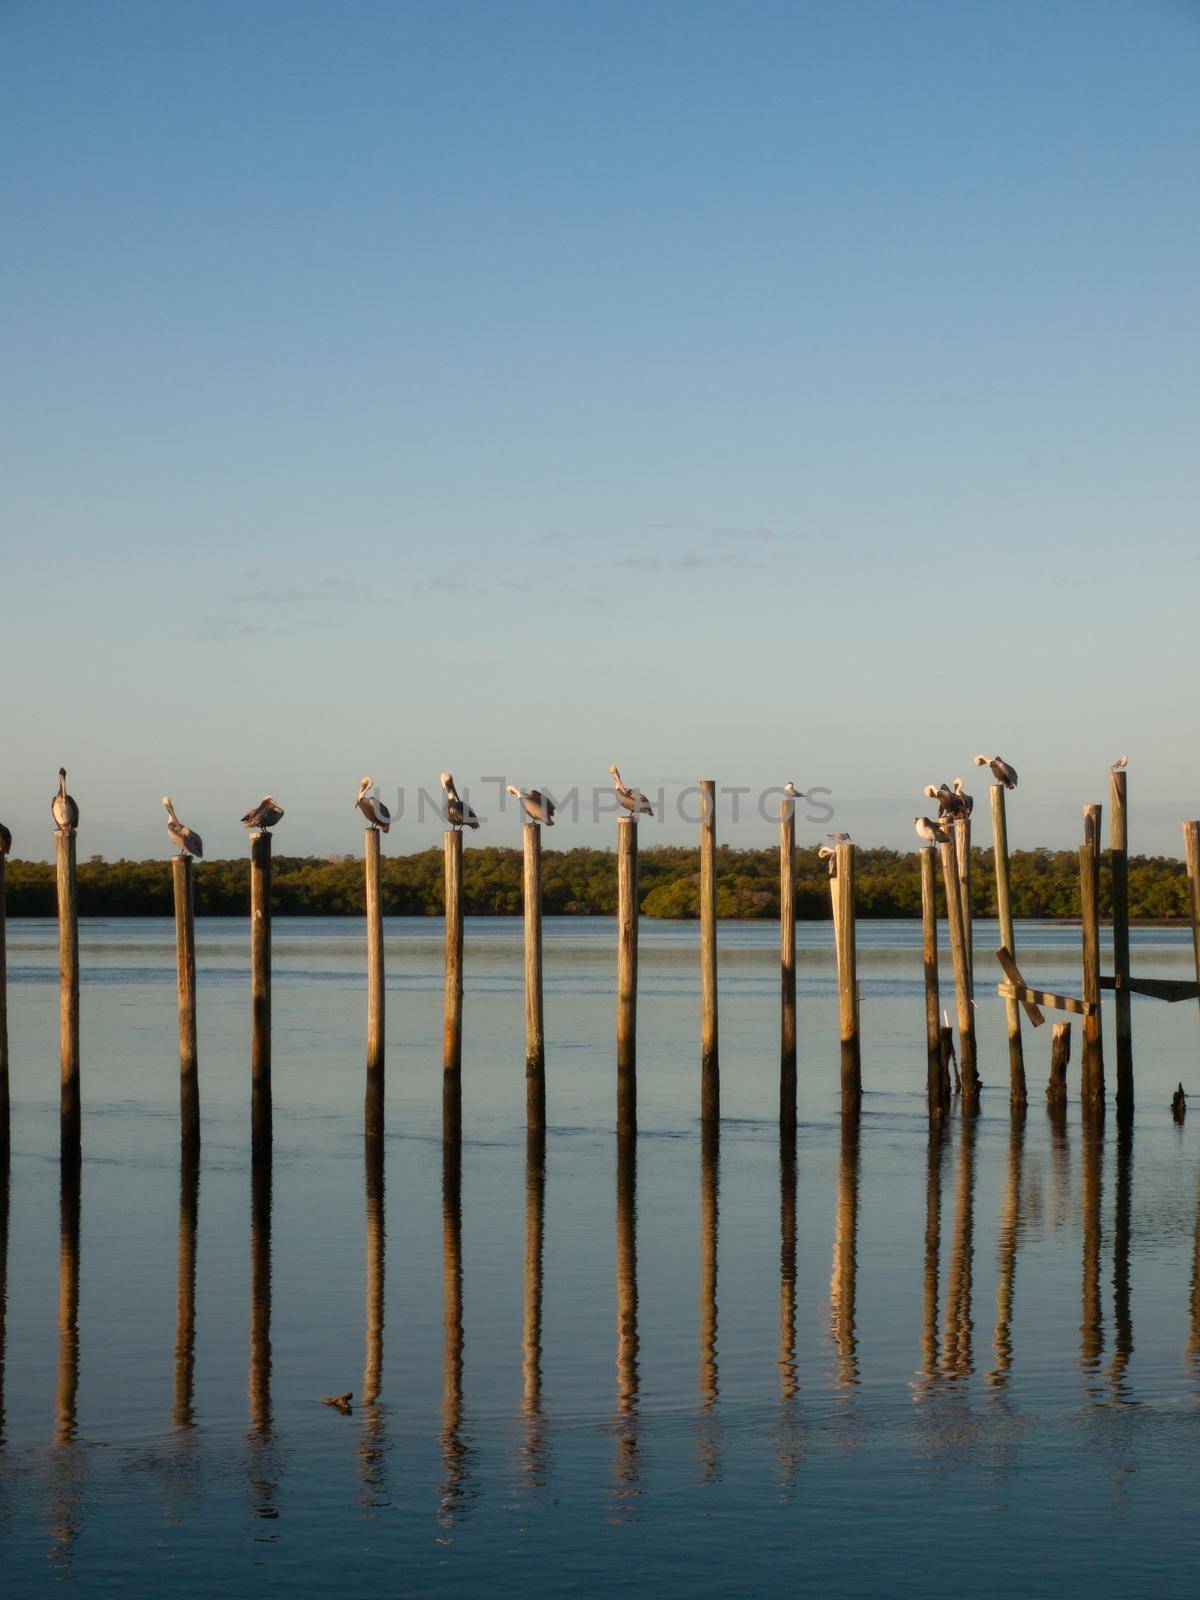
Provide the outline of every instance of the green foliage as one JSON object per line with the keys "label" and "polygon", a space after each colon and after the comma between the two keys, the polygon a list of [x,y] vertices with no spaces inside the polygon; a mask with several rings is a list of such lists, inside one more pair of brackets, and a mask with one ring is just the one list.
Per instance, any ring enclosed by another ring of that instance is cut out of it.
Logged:
{"label": "green foliage", "polygon": [[[364,907],[362,862],[356,857],[329,859],[280,856],[273,863],[273,904],[278,914],[362,915]],[[79,908],[84,916],[171,915],[173,909],[170,861],[106,861],[93,857],[79,865]],[[616,907],[616,866],[614,852],[580,848],[543,853],[543,895],[546,914],[613,915]],[[1075,851],[1034,850],[1014,853],[1010,865],[1014,914],[1021,917],[1058,918],[1078,916],[1078,857]],[[737,919],[777,917],[779,908],[778,855],[774,849],[738,850],[725,845],[718,849],[718,915]],[[860,848],[857,853],[857,904],[860,917],[917,917],[921,912],[917,853]],[[667,846],[642,849],[639,859],[641,910],[647,916],[682,919],[699,916],[698,850]],[[468,914],[520,915],[522,907],[522,854],[516,849],[485,847],[464,850],[464,900]],[[441,915],[443,899],[443,854],[437,847],[406,856],[382,857],[383,911],[393,915]],[[1130,915],[1153,920],[1187,919],[1190,905],[1185,864],[1167,857],[1133,857],[1129,863]],[[249,904],[249,863],[245,857],[194,864],[195,908],[199,915],[242,915]],[[12,859],[7,865],[8,909],[11,916],[53,916],[55,909],[54,866],[48,863]],[[812,848],[797,853],[796,907],[802,920],[829,919],[828,870]],[[977,916],[995,916],[994,882],[991,850],[972,851],[972,904]],[[1110,879],[1106,863],[1102,872],[1102,910],[1107,911]]]}

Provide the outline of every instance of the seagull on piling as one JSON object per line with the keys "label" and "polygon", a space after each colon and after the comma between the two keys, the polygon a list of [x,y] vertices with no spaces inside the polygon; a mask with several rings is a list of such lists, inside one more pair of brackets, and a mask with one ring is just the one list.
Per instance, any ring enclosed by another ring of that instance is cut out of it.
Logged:
{"label": "seagull on piling", "polygon": [[201,838],[194,830],[179,821],[170,796],[162,796],[162,803],[168,814],[167,831],[170,838],[178,847],[181,856],[193,856],[200,859],[203,855],[203,847]]}
{"label": "seagull on piling", "polygon": [[636,819],[640,815],[653,816],[654,814],[646,797],[640,790],[629,788],[623,784],[618,769],[615,765],[611,765],[609,770],[614,780],[614,787],[620,805]]}
{"label": "seagull on piling", "polygon": [[385,834],[390,830],[391,812],[378,797],[377,788],[370,776],[364,776],[360,781],[360,786],[355,805],[363,814],[371,828]]}
{"label": "seagull on piling", "polygon": [[524,791],[509,784],[505,791],[517,798],[526,817],[526,826],[543,823],[547,826],[554,826],[555,807],[552,801],[539,790]]}
{"label": "seagull on piling", "polygon": [[829,833],[825,836],[837,844],[843,844],[851,842],[851,834],[844,832]]}
{"label": "seagull on piling", "polygon": [[1004,788],[1010,790],[1015,790],[1018,785],[1018,776],[1015,770],[999,756],[975,755],[974,764],[978,766],[988,766],[998,783]]}
{"label": "seagull on piling", "polygon": [[73,831],[78,827],[80,812],[77,804],[72,796],[67,793],[67,774],[65,768],[59,767],[59,785],[57,793],[52,797],[50,809],[52,817],[59,831]]}
{"label": "seagull on piling", "polygon": [[1128,755],[1123,755],[1113,762],[1110,770],[1114,772],[1122,772],[1127,769],[1128,759]]}
{"label": "seagull on piling", "polygon": [[283,809],[269,794],[262,798],[259,804],[244,815],[241,819],[242,824],[251,832],[260,832],[267,831],[277,824],[285,814]]}
{"label": "seagull on piling", "polygon": [[926,816],[918,816],[913,818],[916,833],[932,847],[940,843],[948,841],[949,836],[944,826]]}
{"label": "seagull on piling", "polygon": [[784,786],[783,791],[785,795],[792,799],[798,799],[805,798],[804,792],[798,790],[793,781],[789,780]]}
{"label": "seagull on piling", "polygon": [[461,799],[451,773],[442,773],[439,778],[446,794],[445,815],[452,827],[461,830],[465,827],[477,830],[481,824],[473,809]]}

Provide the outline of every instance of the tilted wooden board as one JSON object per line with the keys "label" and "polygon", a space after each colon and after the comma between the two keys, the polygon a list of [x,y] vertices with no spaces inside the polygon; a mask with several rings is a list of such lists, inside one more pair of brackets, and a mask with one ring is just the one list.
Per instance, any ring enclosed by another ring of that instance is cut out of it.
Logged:
{"label": "tilted wooden board", "polygon": [[1024,1003],[1028,1002],[1051,1009],[1061,1010],[1086,1017],[1094,1014],[1097,1008],[1094,1003],[1014,984],[1001,984],[997,986],[997,994],[1003,998],[1014,998]]}

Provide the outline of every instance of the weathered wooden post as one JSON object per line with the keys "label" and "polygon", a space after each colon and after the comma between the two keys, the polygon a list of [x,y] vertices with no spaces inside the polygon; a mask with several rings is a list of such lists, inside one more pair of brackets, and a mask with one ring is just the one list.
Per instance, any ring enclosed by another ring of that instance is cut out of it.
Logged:
{"label": "weathered wooden post", "polygon": [[250,854],[252,1043],[252,1154],[256,1159],[270,1151],[272,1139],[271,1019],[271,894],[272,852],[271,833],[262,829],[251,837]]}
{"label": "weathered wooden post", "polygon": [[795,1128],[797,1113],[796,936],[795,899],[795,802],[785,798],[780,807],[780,955],[781,989],[780,1104],[780,1125],[782,1129]]}
{"label": "weathered wooden post", "polygon": [[831,881],[831,892],[834,916],[839,996],[839,1024],[841,1067],[841,1110],[843,1115],[856,1115],[860,1109],[862,1096],[855,914],[855,846],[848,842],[838,842],[835,854],[835,874]]}
{"label": "weathered wooden post", "polygon": [[939,845],[941,857],[951,949],[954,969],[959,1040],[959,1053],[965,1107],[972,1109],[977,1107],[980,1086],[976,1063],[975,1023],[972,1001],[969,962],[963,918],[960,885],[954,844],[947,839]]}
{"label": "weathered wooden post", "polygon": [[81,1159],[81,1119],[79,1003],[80,991],[75,827],[69,825],[58,827],[55,832],[60,974],[60,1140],[61,1156],[64,1161],[78,1163]]}
{"label": "weathered wooden post", "polygon": [[1110,776],[1111,823],[1111,861],[1114,994],[1116,1031],[1117,1075],[1116,1101],[1118,1118],[1123,1121],[1131,1117],[1134,1107],[1134,1092],[1131,1017],[1131,996],[1128,986],[1130,974],[1130,942],[1128,877],[1127,772],[1117,769]]}
{"label": "weathered wooden post", "polygon": [[700,869],[701,1002],[702,1008],[701,1049],[701,1121],[709,1124],[718,1122],[720,1114],[716,908],[716,780],[701,780]]}
{"label": "weathered wooden post", "polygon": [[1186,860],[1190,894],[1190,907],[1196,981],[1200,983],[1200,821],[1184,821],[1182,825],[1184,835]]}
{"label": "weathered wooden post", "polygon": [[919,850],[922,911],[924,989],[927,1044],[927,1090],[930,1115],[940,1115],[948,1103],[948,1097],[943,1101],[941,1087],[942,1081],[939,1012],[939,980],[935,861],[934,848],[930,847]]}
{"label": "weathered wooden post", "polygon": [[971,995],[973,999],[973,917],[971,901],[971,823],[969,814],[954,819],[954,836],[967,961],[967,969]]}
{"label": "weathered wooden post", "polygon": [[369,1139],[382,1137],[385,1129],[385,985],[381,878],[381,836],[379,828],[368,826],[364,833],[365,906],[367,937],[368,1000],[364,1123],[365,1136]]}
{"label": "weathered wooden post", "polygon": [[10,1142],[10,1070],[7,1013],[6,918],[6,853],[0,849],[0,1164],[6,1160]]}
{"label": "weathered wooden post", "polygon": [[461,1063],[462,1057],[464,925],[463,920],[463,845],[461,829],[448,829],[444,838],[445,931],[445,982],[443,1048],[443,1139],[452,1142],[461,1139],[462,1111]]}
{"label": "weathered wooden post", "polygon": [[[990,787],[998,916],[1002,944],[1015,959],[1015,940],[1012,914],[1005,788],[998,783]],[[1007,998],[1005,1008],[1010,1066],[1010,1101],[1016,1107],[1028,1103],[1019,1004],[1015,998]]]}
{"label": "weathered wooden post", "polygon": [[541,850],[541,829],[539,824],[528,820],[524,826],[524,924],[527,1129],[545,1129],[546,1115],[545,1054],[543,1016]]}
{"label": "weathered wooden post", "polygon": [[180,1065],[180,1122],[181,1144],[186,1147],[198,1146],[201,1137],[197,1036],[196,968],[193,885],[193,864],[190,855],[178,854],[172,859],[172,869],[176,942]]}
{"label": "weathered wooden post", "polygon": [[1085,1114],[1102,1114],[1105,1094],[1100,1003],[1099,850],[1100,805],[1089,805],[1084,807],[1084,841],[1079,850],[1082,947],[1082,1000],[1092,1005],[1092,1010],[1083,1018],[1081,1062],[1081,1104]]}
{"label": "weathered wooden post", "polygon": [[1065,1108],[1067,1100],[1067,1076],[1071,1050],[1071,1026],[1069,1022],[1054,1023],[1052,1033],[1052,1045],[1048,1083],[1046,1093],[1048,1103],[1055,1108]]}
{"label": "weathered wooden post", "polygon": [[637,1126],[637,1088],[636,1055],[639,909],[638,896],[638,840],[636,819],[632,815],[618,820],[618,872],[617,1067],[617,1109],[616,1130],[618,1135],[633,1134]]}

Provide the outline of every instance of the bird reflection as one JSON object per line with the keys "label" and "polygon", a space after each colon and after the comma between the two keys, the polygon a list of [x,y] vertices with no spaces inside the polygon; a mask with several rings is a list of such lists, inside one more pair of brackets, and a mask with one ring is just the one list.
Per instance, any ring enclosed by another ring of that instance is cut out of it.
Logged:
{"label": "bird reflection", "polygon": [[640,1454],[638,1437],[639,1367],[637,1249],[637,1147],[635,1134],[622,1134],[617,1138],[616,1190],[617,1395],[619,1418],[614,1472],[618,1517],[632,1514],[640,1491]]}
{"label": "bird reflection", "polygon": [[56,1566],[71,1566],[79,1530],[79,1511],[82,1494],[84,1461],[77,1442],[77,1402],[80,1354],[79,1339],[80,1232],[81,1199],[79,1163],[64,1161],[61,1168],[60,1209],[59,1301],[58,1313],[59,1343],[52,1479],[51,1523],[53,1543],[49,1558]]}
{"label": "bird reflection", "polygon": [[717,1341],[718,1325],[717,1287],[718,1261],[720,1136],[718,1123],[704,1123],[701,1130],[700,1351],[699,1376],[701,1429],[697,1438],[702,1474],[707,1481],[717,1479],[720,1470],[718,1432],[712,1415],[719,1396]]}
{"label": "bird reflection", "polygon": [[930,1120],[927,1139],[926,1184],[926,1217],[924,1243],[922,1351],[922,1364],[915,1387],[919,1398],[925,1395],[938,1376],[938,1331],[942,1188],[944,1161],[947,1144],[947,1122],[940,1116]]}
{"label": "bird reflection", "polygon": [[1123,1117],[1118,1123],[1116,1147],[1116,1177],[1113,1243],[1113,1318],[1114,1332],[1113,1353],[1109,1368],[1110,1389],[1114,1400],[1129,1399],[1127,1370],[1133,1351],[1130,1263],[1131,1229],[1131,1196],[1133,1149],[1133,1126]]}
{"label": "bird reflection", "polygon": [[841,1123],[841,1138],[838,1173],[838,1196],[829,1303],[831,1337],[837,1354],[836,1385],[844,1391],[853,1391],[861,1379],[856,1330],[857,1234],[859,1187],[859,1122],[857,1117],[843,1116]]}
{"label": "bird reflection", "polygon": [[264,1520],[276,1520],[280,1514],[276,1501],[278,1478],[271,1393],[272,1225],[272,1165],[269,1151],[253,1159],[251,1176],[250,1305],[248,1392],[250,1424],[248,1437],[250,1510],[254,1516]]}
{"label": "bird reflection", "polygon": [[196,1297],[196,1269],[199,1181],[199,1154],[197,1145],[185,1144],[181,1147],[178,1256],[177,1267],[177,1315],[174,1354],[174,1395],[172,1420],[177,1430],[190,1430],[195,1426],[194,1401]]}
{"label": "bird reflection", "polygon": [[951,1246],[942,1347],[942,1370],[945,1377],[956,1379],[969,1377],[973,1371],[973,1332],[972,1309],[973,1269],[973,1221],[977,1117],[970,1116],[961,1118],[954,1224]]}
{"label": "bird reflection", "polygon": [[[1093,1117],[1083,1124],[1081,1160],[1082,1253],[1080,1347],[1079,1363],[1086,1380],[1094,1380],[1098,1374],[1104,1346],[1101,1298],[1101,1268],[1100,1263],[1103,1139],[1103,1122]],[[1085,1394],[1098,1399],[1099,1391],[1094,1382],[1085,1381]]]}
{"label": "bird reflection", "polygon": [[444,1343],[442,1427],[440,1437],[444,1475],[440,1491],[438,1521],[444,1531],[442,1542],[448,1542],[449,1530],[467,1513],[470,1494],[470,1448],[462,1437],[463,1400],[462,1387],[464,1357],[461,1183],[461,1145],[455,1141],[443,1144],[443,1255]]}
{"label": "bird reflection", "polygon": [[545,1416],[542,1405],[542,1340],[545,1177],[545,1138],[543,1130],[530,1130],[527,1134],[525,1192],[525,1235],[522,1362],[524,1436],[523,1444],[526,1482],[533,1490],[544,1490],[548,1479],[548,1453]]}
{"label": "bird reflection", "polygon": [[388,1503],[386,1496],[386,1440],[383,1410],[379,1402],[382,1380],[385,1309],[385,1204],[384,1143],[381,1136],[371,1135],[364,1142],[365,1192],[365,1343],[360,1435],[357,1446],[361,1487],[360,1502],[367,1516]]}
{"label": "bird reflection", "polygon": [[988,1375],[988,1383],[995,1390],[1003,1390],[1008,1382],[1013,1357],[1012,1328],[1017,1252],[1021,1227],[1022,1169],[1025,1119],[1025,1109],[1013,1108],[1011,1117],[1005,1200],[1000,1222],[997,1250],[998,1275],[995,1328],[993,1338],[995,1361],[992,1371]]}

